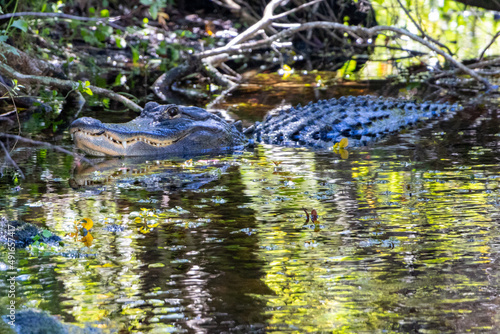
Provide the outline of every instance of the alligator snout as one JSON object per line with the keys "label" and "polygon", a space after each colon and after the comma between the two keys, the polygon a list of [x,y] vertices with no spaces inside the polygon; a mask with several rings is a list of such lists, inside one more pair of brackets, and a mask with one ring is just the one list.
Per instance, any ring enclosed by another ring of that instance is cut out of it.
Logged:
{"label": "alligator snout", "polygon": [[93,134],[101,134],[104,132],[103,127],[103,123],[100,121],[96,119],[89,117],[84,117],[74,120],[70,126],[70,133],[72,134],[77,131],[83,131],[90,132]]}

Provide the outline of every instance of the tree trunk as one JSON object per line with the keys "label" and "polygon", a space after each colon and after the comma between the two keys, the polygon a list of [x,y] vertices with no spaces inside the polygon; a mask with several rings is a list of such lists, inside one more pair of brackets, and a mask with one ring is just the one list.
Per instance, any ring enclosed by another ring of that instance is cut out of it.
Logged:
{"label": "tree trunk", "polygon": [[491,10],[500,11],[500,0],[454,0],[463,4],[482,8],[489,10]]}

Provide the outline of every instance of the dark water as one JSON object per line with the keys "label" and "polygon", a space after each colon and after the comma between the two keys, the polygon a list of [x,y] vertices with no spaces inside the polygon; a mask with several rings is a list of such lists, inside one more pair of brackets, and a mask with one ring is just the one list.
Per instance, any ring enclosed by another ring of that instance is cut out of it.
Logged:
{"label": "dark water", "polygon": [[[332,152],[264,146],[230,155],[165,161],[115,160],[100,162],[93,168],[75,162],[72,157],[51,151],[20,147],[13,156],[28,177],[17,187],[7,174],[0,185],[0,215],[35,223],[64,237],[65,247],[16,252],[18,306],[45,309],[71,323],[90,323],[105,330],[116,329],[134,333],[198,332],[203,333],[239,332],[414,333],[499,332],[500,234],[500,173],[499,122],[494,111],[472,109],[427,129],[406,133],[370,148],[350,149],[347,160]],[[92,218],[91,240],[74,228],[82,218]],[[0,291],[1,304],[7,305],[7,272],[2,264]],[[308,220],[304,211],[316,210],[318,218]],[[8,263],[5,250],[1,256],[2,263]]]}

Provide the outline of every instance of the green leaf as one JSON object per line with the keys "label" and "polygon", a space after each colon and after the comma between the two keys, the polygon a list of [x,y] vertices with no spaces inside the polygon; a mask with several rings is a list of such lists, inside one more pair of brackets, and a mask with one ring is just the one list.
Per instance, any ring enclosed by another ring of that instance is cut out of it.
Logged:
{"label": "green leaf", "polygon": [[115,40],[116,45],[118,48],[122,48],[126,47],[126,40],[118,37],[116,37]]}
{"label": "green leaf", "polygon": [[180,54],[179,50],[169,45],[166,47],[170,54],[170,59],[173,63],[174,62],[180,59]]}
{"label": "green leaf", "polygon": [[155,5],[154,5],[150,7],[149,11],[153,20],[156,20],[158,16],[158,7]]}
{"label": "green leaf", "polygon": [[110,99],[108,98],[103,98],[102,101],[103,105],[107,108],[109,108],[110,103]]}
{"label": "green leaf", "polygon": [[153,2],[153,0],[140,0],[140,3],[146,6],[150,6]]}
{"label": "green leaf", "polygon": [[139,59],[139,52],[137,47],[131,47],[132,55],[132,59],[134,64],[138,64],[137,63]]}
{"label": "green leaf", "polygon": [[7,35],[0,35],[0,42],[4,42],[7,41],[8,37]]}
{"label": "green leaf", "polygon": [[104,9],[100,12],[101,17],[108,17],[110,16],[109,11],[110,10]]}
{"label": "green leaf", "polygon": [[12,26],[17,28],[25,32],[27,31],[28,25],[26,21],[22,20],[17,20],[12,23]]}

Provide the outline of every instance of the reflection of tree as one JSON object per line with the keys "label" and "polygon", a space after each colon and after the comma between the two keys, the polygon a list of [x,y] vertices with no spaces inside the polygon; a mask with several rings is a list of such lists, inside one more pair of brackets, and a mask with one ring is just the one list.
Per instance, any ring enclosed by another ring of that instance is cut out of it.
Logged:
{"label": "reflection of tree", "polygon": [[[496,323],[493,315],[481,300],[495,291],[496,277],[487,271],[494,266],[496,232],[491,228],[494,221],[488,212],[499,212],[491,200],[490,189],[498,189],[498,181],[494,176],[499,170],[496,164],[493,170],[478,168],[474,155],[466,161],[467,152],[474,151],[473,140],[470,147],[449,145],[456,140],[452,137],[441,144],[449,152],[458,152],[459,164],[455,164],[437,149],[435,161],[411,162],[409,155],[413,152],[370,149],[354,152],[348,161],[337,161],[333,155],[287,150],[259,150],[257,163],[244,166],[243,176],[247,185],[247,194],[252,196],[252,207],[260,218],[259,237],[267,274],[264,280],[277,295],[266,297],[271,328],[301,332],[342,330],[353,331],[377,331],[382,329],[406,332],[428,329],[461,332],[482,326],[490,326]],[[313,207],[320,213],[321,230],[317,233],[300,218],[302,206]],[[280,173],[276,173],[272,161],[280,161]]]}
{"label": "reflection of tree", "polygon": [[[47,172],[51,166],[47,165],[24,182],[35,182],[43,171],[48,185],[41,194],[37,193],[29,200],[41,202],[40,206],[26,212],[26,217],[38,210],[37,216],[47,219],[47,225],[57,231],[74,232],[74,222],[90,216],[93,220],[92,233],[94,239],[92,248],[86,249],[79,240],[66,239],[67,247],[78,247],[80,252],[70,253],[80,257],[75,259],[59,258],[54,280],[60,281],[60,291],[54,292],[54,298],[64,298],[63,304],[55,301],[52,310],[66,315],[66,320],[82,322],[112,318],[137,329],[169,326],[200,329],[215,327],[225,331],[235,326],[264,323],[260,302],[251,294],[267,294],[270,290],[260,281],[262,261],[256,258],[255,233],[251,233],[254,223],[251,209],[235,209],[246,204],[247,198],[241,195],[242,187],[237,167],[225,168],[209,179],[221,181],[212,183],[202,182],[200,187],[187,191],[190,172],[199,182],[200,169],[186,169],[182,188],[171,188],[166,177],[147,192],[135,182],[145,177],[144,173],[126,173],[121,177],[114,175],[114,181],[104,181],[106,174],[94,182],[89,180],[77,191],[59,194],[58,183],[53,181],[59,174],[69,178],[68,173]],[[138,231],[144,224],[136,222],[128,212],[139,210],[145,206],[158,213],[158,224],[146,235]],[[125,229],[121,232],[112,232],[107,222],[113,222]],[[166,211],[170,208],[181,207],[191,213]],[[46,294],[51,292],[51,288],[41,284]],[[210,173],[212,169],[202,165],[203,172]],[[234,209],[240,213],[239,218],[234,221]],[[162,200],[168,193],[168,207]],[[62,305],[62,311],[55,308]],[[225,167],[232,165],[230,160]]]}
{"label": "reflection of tree", "polygon": [[[143,268],[141,289],[143,293],[154,295],[155,299],[167,301],[164,307],[145,311],[145,322],[156,320],[191,330],[206,331],[211,329],[221,331],[236,327],[264,323],[265,319],[261,318],[262,306],[252,294],[267,294],[270,290],[260,281],[262,261],[256,258],[256,235],[249,232],[254,229],[254,218],[250,209],[241,210],[237,220],[233,219],[236,208],[246,204],[248,199],[242,195],[242,186],[238,169],[230,168],[227,173],[222,175],[215,188],[207,188],[196,191],[171,193],[169,204],[173,207],[179,206],[191,212],[171,220],[179,222],[156,230],[146,238],[140,240],[139,247],[149,251],[141,252],[141,262],[151,264],[159,263],[164,265],[157,268]],[[176,310],[178,319],[171,318],[172,308]],[[200,201],[207,203],[201,208],[196,208]],[[205,201],[210,197],[214,201]]]}

